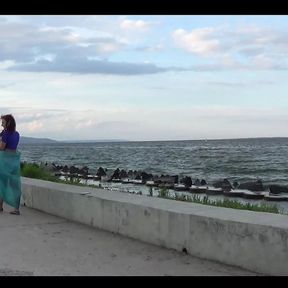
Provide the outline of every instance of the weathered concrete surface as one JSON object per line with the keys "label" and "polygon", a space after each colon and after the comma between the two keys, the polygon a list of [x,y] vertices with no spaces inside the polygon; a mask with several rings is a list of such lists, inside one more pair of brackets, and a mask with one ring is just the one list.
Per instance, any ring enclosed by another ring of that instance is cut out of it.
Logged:
{"label": "weathered concrete surface", "polygon": [[76,223],[32,209],[25,207],[21,207],[21,216],[9,215],[9,206],[4,206],[4,212],[0,213],[0,275],[16,276],[20,275],[27,276],[33,275],[37,276],[68,275],[118,275],[122,276],[149,275],[170,276],[174,275],[207,276],[251,276],[259,274],[214,262],[200,259],[186,254],[137,241],[120,235]]}
{"label": "weathered concrete surface", "polygon": [[241,210],[218,207],[212,207],[207,205],[135,195],[85,187],[80,187],[27,178],[22,178],[22,184],[23,200],[27,206],[50,214],[93,227],[136,239],[147,243],[181,251],[185,249],[191,255],[204,259],[215,261],[269,275],[288,275],[288,216],[276,214]]}

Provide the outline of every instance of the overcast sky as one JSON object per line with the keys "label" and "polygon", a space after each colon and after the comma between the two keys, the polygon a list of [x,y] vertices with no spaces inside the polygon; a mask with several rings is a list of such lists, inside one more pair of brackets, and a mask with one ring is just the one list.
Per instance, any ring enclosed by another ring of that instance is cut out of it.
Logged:
{"label": "overcast sky", "polygon": [[157,140],[210,139],[256,137],[288,137],[288,16],[282,16],[152,16],[137,15],[121,16],[67,16],[10,16],[0,16],[0,114],[13,113],[17,122],[17,129],[22,136],[46,137],[58,140],[124,139],[131,140]]}

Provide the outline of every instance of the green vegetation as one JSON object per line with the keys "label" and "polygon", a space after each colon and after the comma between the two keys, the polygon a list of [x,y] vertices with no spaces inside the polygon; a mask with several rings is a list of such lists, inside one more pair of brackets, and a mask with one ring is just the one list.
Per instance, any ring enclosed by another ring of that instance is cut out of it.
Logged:
{"label": "green vegetation", "polygon": [[55,182],[60,183],[76,185],[81,186],[87,186],[84,184],[80,183],[81,179],[78,177],[67,177],[63,180],[51,174],[51,173],[47,168],[34,163],[21,163],[21,176],[25,177],[38,179]]}
{"label": "green vegetation", "polygon": [[[196,203],[207,205],[223,207],[237,209],[249,210],[253,211],[273,213],[282,214],[286,214],[275,205],[271,205],[263,203],[260,204],[242,203],[235,200],[226,199],[213,201],[208,198],[208,196],[201,197],[197,195],[190,196],[182,194],[178,195],[176,192],[174,196],[169,195],[169,190],[164,187],[160,188],[158,193],[158,197],[168,199],[191,202]],[[70,184],[80,186],[87,186],[87,184],[80,183],[81,179],[78,177],[66,177],[64,181],[55,176],[46,168],[33,163],[21,163],[21,176],[26,177],[40,179],[59,183]],[[95,185],[88,185],[89,187],[102,188],[100,183],[99,186]],[[153,197],[152,186],[148,194]],[[141,191],[135,194],[143,195]]]}
{"label": "green vegetation", "polygon": [[165,198],[170,198],[168,189],[163,187],[164,188],[160,188],[158,193],[158,197]]}
{"label": "green vegetation", "polygon": [[21,176],[26,177],[32,178],[45,180],[50,181],[56,181],[57,179],[57,177],[52,175],[51,174],[47,169],[43,167],[33,163],[21,163]]}
{"label": "green vegetation", "polygon": [[179,196],[176,192],[174,196],[169,195],[168,191],[169,190],[165,188],[161,188],[158,197],[163,198],[176,200],[180,201],[184,201],[202,204],[206,205],[223,207],[228,208],[248,210],[260,212],[264,212],[280,214],[285,214],[284,212],[277,207],[277,205],[271,205],[264,203],[259,204],[243,203],[239,202],[235,200],[226,199],[220,200],[210,200],[208,196],[204,196],[203,198],[197,195],[190,196],[182,194],[180,195]]}
{"label": "green vegetation", "polygon": [[148,195],[152,197],[153,195],[153,189],[151,185],[149,188],[149,194]]}

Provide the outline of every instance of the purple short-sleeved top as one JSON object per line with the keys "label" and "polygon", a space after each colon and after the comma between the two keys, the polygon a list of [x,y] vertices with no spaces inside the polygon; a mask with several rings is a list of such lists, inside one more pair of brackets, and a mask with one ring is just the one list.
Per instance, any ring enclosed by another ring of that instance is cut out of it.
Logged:
{"label": "purple short-sleeved top", "polygon": [[5,130],[4,130],[0,133],[0,137],[2,137],[2,143],[3,141],[6,145],[6,149],[11,149],[16,150],[19,142],[20,136],[18,132],[16,131],[12,132]]}

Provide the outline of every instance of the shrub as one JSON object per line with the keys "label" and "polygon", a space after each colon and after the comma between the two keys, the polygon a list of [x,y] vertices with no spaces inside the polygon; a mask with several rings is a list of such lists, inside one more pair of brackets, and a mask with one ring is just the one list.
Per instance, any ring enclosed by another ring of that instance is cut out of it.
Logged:
{"label": "shrub", "polygon": [[51,181],[55,181],[56,179],[56,177],[52,175],[51,174],[48,170],[43,167],[40,167],[39,165],[32,163],[25,163],[21,165],[21,176],[26,177],[39,179]]}

